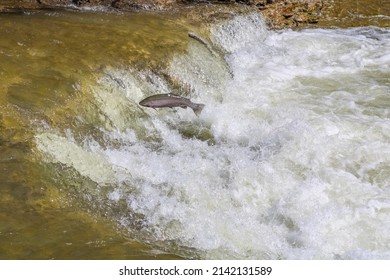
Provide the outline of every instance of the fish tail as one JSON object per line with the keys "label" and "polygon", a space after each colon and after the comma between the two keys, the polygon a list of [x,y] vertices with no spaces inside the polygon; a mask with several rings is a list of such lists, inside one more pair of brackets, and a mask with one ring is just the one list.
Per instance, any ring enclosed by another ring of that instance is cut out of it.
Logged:
{"label": "fish tail", "polygon": [[204,104],[193,103],[193,106],[191,106],[192,109],[197,116],[199,116],[201,112],[205,106]]}

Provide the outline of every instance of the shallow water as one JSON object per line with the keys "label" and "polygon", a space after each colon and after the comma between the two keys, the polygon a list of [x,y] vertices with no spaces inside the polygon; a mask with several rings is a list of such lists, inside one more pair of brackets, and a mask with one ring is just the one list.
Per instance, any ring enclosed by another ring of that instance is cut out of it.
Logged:
{"label": "shallow water", "polygon": [[121,67],[126,64],[136,68],[158,69],[163,66],[166,57],[171,57],[173,48],[178,54],[186,48],[187,29],[180,20],[173,17],[150,14],[131,13],[127,14],[101,13],[82,11],[45,11],[22,14],[0,14],[0,128],[1,170],[0,175],[1,189],[0,258],[103,258],[153,258],[157,256],[171,259],[170,255],[144,244],[133,241],[116,229],[116,223],[101,216],[85,214],[94,211],[87,207],[81,207],[78,195],[71,194],[68,190],[87,183],[77,178],[64,181],[60,177],[65,173],[63,165],[49,166],[42,164],[41,154],[35,150],[34,134],[49,127],[59,130],[72,129],[81,133],[98,133],[100,117],[89,88],[104,71],[104,67]]}
{"label": "shallow water", "polygon": [[[103,14],[92,12],[39,12],[28,15],[0,15],[0,65],[1,189],[0,258],[88,258],[116,259],[120,258],[283,259],[384,259],[390,258],[390,145],[389,93],[390,83],[390,29],[373,27],[328,30],[324,29],[268,31],[260,15],[237,16],[230,21],[209,26],[209,31],[191,26],[191,22],[171,15],[135,14]],[[207,105],[198,119],[190,109],[161,109],[157,111],[139,106],[138,102],[148,95],[173,91]],[[208,47],[186,36],[189,31],[201,34],[208,43]],[[86,29],[92,30],[81,40],[75,35]],[[33,33],[39,24],[48,32]],[[32,29],[31,20],[38,21]]]}
{"label": "shallow water", "polygon": [[348,27],[371,26],[390,27],[390,2],[386,0],[331,0],[333,1],[328,1],[329,5],[325,5],[319,23],[322,26],[326,26],[330,27],[334,26],[339,27]]}

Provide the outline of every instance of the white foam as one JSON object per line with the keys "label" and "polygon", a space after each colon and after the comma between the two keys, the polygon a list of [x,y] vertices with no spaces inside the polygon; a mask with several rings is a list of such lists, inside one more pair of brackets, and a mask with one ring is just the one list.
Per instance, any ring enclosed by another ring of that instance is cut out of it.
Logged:
{"label": "white foam", "polygon": [[258,45],[265,38],[268,33],[263,17],[257,13],[252,13],[252,14],[237,16],[233,19],[224,23],[215,26],[211,28],[212,40],[214,44],[221,48],[226,52],[231,53],[237,50],[241,50],[253,46]]}
{"label": "white foam", "polygon": [[[65,139],[47,134],[38,136],[39,148],[50,154],[58,161],[72,165],[82,174],[100,183],[116,181],[130,185],[136,190],[128,194],[113,189],[109,197],[114,202],[122,198],[126,199],[128,208],[124,212],[143,214],[143,225],[149,242],[174,241],[181,245],[194,248],[205,258],[285,258],[289,259],[388,258],[390,254],[390,168],[390,124],[388,107],[382,105],[384,100],[388,103],[388,57],[384,54],[390,45],[389,31],[373,29],[377,39],[366,37],[360,30],[319,30],[271,32],[261,32],[252,39],[253,32],[258,26],[252,16],[234,19],[230,26],[243,26],[232,33],[231,27],[216,27],[214,43],[222,45],[230,54],[227,58],[234,74],[233,80],[224,75],[222,80],[214,81],[213,67],[202,61],[200,46],[191,45],[185,63],[182,55],[173,59],[170,70],[172,75],[195,88],[196,98],[207,103],[199,119],[188,111],[164,109],[158,113],[147,113],[147,118],[141,118],[121,132],[107,132],[107,143],[112,139],[123,143],[120,147],[94,147],[94,155],[103,165],[94,171],[84,169],[90,155]],[[142,86],[122,92],[140,98],[146,87]],[[110,105],[105,110],[114,110],[119,124],[127,117]],[[212,137],[206,142],[196,133],[196,129],[207,131]],[[192,138],[182,132],[192,126],[196,128]],[[137,137],[141,128],[149,136]],[[81,156],[71,150],[82,152]]]}
{"label": "white foam", "polygon": [[[37,146],[42,152],[51,156],[50,159],[53,162],[59,162],[75,169],[83,176],[85,176],[102,185],[116,183],[118,182],[111,165],[106,159],[105,157],[98,153],[96,148],[92,151],[84,149],[77,144],[70,136],[66,137],[60,136],[53,133],[44,132],[35,137]],[[92,143],[87,146],[92,149],[96,143]]]}

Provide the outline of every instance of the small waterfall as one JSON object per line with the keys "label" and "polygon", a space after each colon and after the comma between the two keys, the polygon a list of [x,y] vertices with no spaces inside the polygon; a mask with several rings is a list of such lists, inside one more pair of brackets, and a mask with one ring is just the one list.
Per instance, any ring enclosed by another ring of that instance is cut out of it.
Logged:
{"label": "small waterfall", "polygon": [[[339,258],[386,258],[390,256],[389,228],[385,226],[389,218],[390,201],[389,196],[389,119],[387,107],[389,86],[388,75],[390,34],[388,29],[314,30],[273,32],[267,31],[260,14],[249,14],[235,17],[229,21],[216,24],[210,28],[210,38],[202,38],[208,45],[189,37],[186,51],[175,54],[162,69],[138,69],[128,65],[105,68],[94,81],[83,87],[91,96],[86,115],[79,115],[80,122],[96,123],[96,132],[49,128],[35,136],[36,146],[48,163],[61,163],[93,183],[84,190],[84,197],[94,209],[113,220],[132,237],[187,257],[212,258],[326,259]],[[140,107],[137,102],[149,95],[170,92],[181,94],[207,105],[198,119],[190,109],[153,109]]]}

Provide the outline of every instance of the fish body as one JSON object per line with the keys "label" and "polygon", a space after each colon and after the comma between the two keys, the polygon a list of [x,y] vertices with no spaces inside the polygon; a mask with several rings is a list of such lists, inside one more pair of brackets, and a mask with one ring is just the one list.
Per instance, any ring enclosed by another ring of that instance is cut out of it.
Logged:
{"label": "fish body", "polygon": [[185,108],[190,107],[198,117],[205,105],[204,104],[194,103],[189,99],[187,98],[172,94],[158,94],[156,95],[150,96],[146,98],[139,102],[140,105],[145,107],[158,108],[163,108],[170,107],[168,108],[178,107]]}

